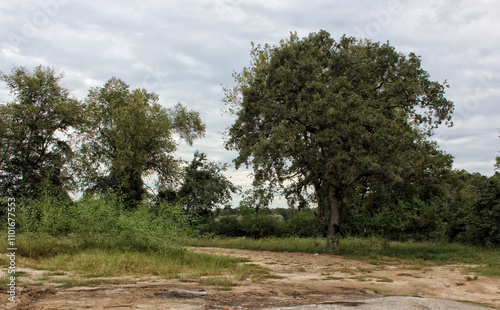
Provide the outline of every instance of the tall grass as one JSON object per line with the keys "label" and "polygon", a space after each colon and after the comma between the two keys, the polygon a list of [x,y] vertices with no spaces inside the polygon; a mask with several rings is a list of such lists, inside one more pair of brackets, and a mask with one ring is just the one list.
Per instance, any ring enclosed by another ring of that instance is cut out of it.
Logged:
{"label": "tall grass", "polygon": [[72,253],[63,253],[43,259],[33,260],[26,259],[22,261],[23,265],[33,268],[53,271],[66,270],[89,277],[112,277],[131,276],[140,277],[157,276],[163,278],[171,278],[186,277],[195,279],[200,276],[229,274],[241,272],[245,267],[240,265],[241,260],[235,258],[206,254],[196,253],[179,248],[162,253],[111,249],[101,249],[91,248]]}
{"label": "tall grass", "polygon": [[441,241],[428,241],[420,242],[410,241],[404,242],[390,241],[380,238],[346,238],[341,240],[339,248],[336,253],[359,259],[365,259],[374,262],[395,259],[420,263],[426,262],[438,264],[455,264],[478,265],[477,267],[471,267],[471,270],[485,275],[494,276],[500,276],[500,248],[491,248]]}
{"label": "tall grass", "polygon": [[[188,219],[179,207],[166,204],[141,203],[134,211],[127,211],[117,198],[111,195],[103,195],[99,197],[90,197],[76,202],[48,197],[32,201],[20,199],[17,203],[17,227],[16,231],[19,237],[21,255],[25,255],[29,257],[43,256],[60,251],[62,246],[58,244],[64,240],[80,247],[109,249],[166,251],[174,246],[176,239],[190,234]],[[53,239],[59,236],[67,236],[67,239]],[[43,238],[45,242],[40,242]]]}

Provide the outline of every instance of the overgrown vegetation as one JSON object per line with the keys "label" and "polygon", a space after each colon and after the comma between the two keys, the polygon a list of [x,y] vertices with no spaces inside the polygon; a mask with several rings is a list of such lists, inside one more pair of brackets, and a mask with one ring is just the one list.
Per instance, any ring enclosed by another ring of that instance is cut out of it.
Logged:
{"label": "overgrown vegetation", "polygon": [[[187,217],[179,207],[171,206],[166,203],[143,203],[132,211],[127,209],[125,204],[121,203],[115,195],[102,195],[98,197],[88,197],[75,202],[63,199],[58,199],[48,195],[36,200],[27,200],[21,199],[16,201],[17,211],[16,215],[18,228],[16,232],[27,242],[36,243],[47,236],[65,236],[78,242],[77,247],[96,248],[104,249],[108,248],[137,250],[166,251],[174,246],[175,242],[179,237],[188,235],[190,229]],[[41,248],[39,253],[35,252],[27,257],[32,257],[46,254],[48,250]],[[46,246],[58,249],[57,243],[41,242]],[[22,254],[23,246],[21,242],[19,247]],[[32,251],[36,247],[28,246]]]}

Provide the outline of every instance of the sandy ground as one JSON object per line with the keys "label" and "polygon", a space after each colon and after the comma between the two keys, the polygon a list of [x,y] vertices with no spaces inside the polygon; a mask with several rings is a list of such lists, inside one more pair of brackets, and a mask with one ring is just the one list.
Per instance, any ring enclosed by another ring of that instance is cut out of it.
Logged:
{"label": "sandy ground", "polygon": [[[174,309],[257,309],[291,307],[297,309],[390,309],[389,305],[393,305],[395,309],[482,309],[479,307],[462,303],[453,303],[449,301],[465,301],[500,308],[500,279],[475,275],[467,271],[469,266],[450,265],[425,267],[405,265],[400,263],[377,265],[327,254],[279,253],[274,252],[211,248],[196,248],[195,251],[215,253],[246,258],[251,263],[264,266],[283,278],[269,280],[264,283],[253,283],[247,280],[227,291],[193,281],[152,279],[131,284],[123,284],[117,285],[105,284],[87,287],[56,288],[51,283],[26,289],[20,292],[22,302],[16,305],[2,304],[0,308],[9,309]],[[29,275],[42,271],[26,270]],[[384,296],[410,296],[405,298]]]}

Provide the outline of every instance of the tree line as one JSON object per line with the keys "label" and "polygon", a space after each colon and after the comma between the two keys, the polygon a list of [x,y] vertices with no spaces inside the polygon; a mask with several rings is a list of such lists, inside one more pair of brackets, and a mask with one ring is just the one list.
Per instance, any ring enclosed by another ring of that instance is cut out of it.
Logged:
{"label": "tree line", "polygon": [[[209,208],[214,204],[226,203],[237,189],[222,173],[227,166],[207,161],[205,153],[196,152],[192,163],[187,166],[174,155],[181,140],[190,145],[196,140],[204,136],[205,125],[196,111],[189,110],[180,103],[170,108],[162,107],[158,102],[158,95],[143,89],[130,89],[129,85],[114,76],[101,87],[90,88],[87,98],[80,100],[70,97],[68,90],[60,86],[61,76],[56,76],[54,70],[48,67],[38,66],[32,70],[22,67],[13,68],[10,74],[0,75],[14,99],[0,106],[0,135],[2,151],[0,161],[2,197],[23,197],[35,200],[47,193],[70,200],[69,191],[80,191],[85,195],[114,194],[131,211],[143,200],[149,198],[170,199],[168,193],[177,192],[175,201],[182,200],[188,209]],[[147,176],[154,176],[154,184],[147,185],[144,181]],[[196,192],[201,187],[205,187],[205,193]],[[147,186],[154,190],[148,194]]]}
{"label": "tree line", "polygon": [[[260,226],[278,225],[279,219],[270,220],[263,215],[270,212],[267,208],[277,194],[283,195],[292,209],[305,212],[296,221],[322,228],[313,231],[327,236],[329,249],[334,248],[340,235],[377,235],[393,238],[437,238],[485,244],[500,244],[500,177],[498,172],[490,178],[452,169],[453,157],[440,150],[430,138],[437,127],[443,124],[451,126],[453,103],[445,97],[446,83],[431,81],[418,55],[398,53],[391,45],[343,36],[337,43],[325,30],[301,39],[293,33],[278,45],[252,45],[250,66],[235,74],[236,87],[225,89],[224,101],[236,120],[227,130],[225,147],[239,152],[234,161],[237,168],[245,165],[253,168],[253,189],[247,194],[240,211],[250,206],[254,212],[242,212],[253,223],[268,221]],[[68,191],[78,189],[89,196],[111,193],[119,198],[125,209],[133,210],[146,199],[181,205],[185,212],[199,218],[191,221],[211,233],[230,232],[220,226],[230,222],[235,232],[243,221],[229,217],[215,221],[215,217],[238,189],[222,174],[227,165],[208,161],[204,153],[196,152],[191,163],[184,164],[174,155],[180,141],[190,144],[204,135],[205,126],[198,113],[178,104],[168,109],[158,104],[158,95],[143,89],[133,89],[119,78],[112,78],[101,87],[91,88],[84,100],[72,98],[52,69],[40,66],[31,71],[21,66],[1,76],[15,100],[0,106],[0,132],[2,149],[0,163],[2,195],[35,198],[47,192],[69,199]],[[147,191],[146,176],[154,176],[154,191]],[[279,229],[268,229],[264,235],[279,235]],[[498,156],[496,168],[500,168]]]}

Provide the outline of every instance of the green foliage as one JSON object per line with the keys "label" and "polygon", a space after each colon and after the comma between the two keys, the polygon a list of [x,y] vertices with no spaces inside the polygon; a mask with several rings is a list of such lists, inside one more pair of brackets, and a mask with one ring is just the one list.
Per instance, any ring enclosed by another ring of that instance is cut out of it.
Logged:
{"label": "green foliage", "polygon": [[318,237],[324,235],[327,227],[324,222],[317,218],[314,213],[310,210],[306,210],[295,213],[296,214],[285,221],[286,225],[286,233],[288,236],[305,237]]}
{"label": "green foliage", "polygon": [[91,89],[84,105],[84,113],[87,117],[86,122],[79,124],[79,155],[75,162],[75,169],[81,177],[82,188],[95,193],[112,192],[118,195],[126,204],[128,208],[134,208],[142,199],[146,192],[143,179],[147,175],[154,173],[158,176],[157,189],[170,188],[180,177],[179,161],[174,158],[173,153],[178,147],[173,135],[178,135],[189,144],[204,134],[205,126],[199,117],[199,113],[188,110],[180,104],[170,109],[163,108],[158,102],[158,96],[143,89],[130,90],[129,85],[117,78],[112,78],[102,87]]}
{"label": "green foliage", "polygon": [[410,202],[399,201],[398,206],[388,206],[375,215],[372,222],[373,227],[376,231],[376,235],[383,236],[388,239],[397,240],[411,239],[415,240],[438,239],[444,235],[439,235],[439,226],[441,222],[437,208],[417,199]]}
{"label": "green foliage", "polygon": [[82,237],[91,247],[132,249],[139,250],[162,250],[170,247],[170,243],[189,232],[186,218],[181,209],[166,204],[154,205],[144,203],[140,205],[133,211],[127,211],[124,205],[119,204],[116,199],[105,197],[98,200],[94,199],[87,199],[77,204],[79,221],[73,231]]}
{"label": "green foliage", "polygon": [[62,76],[56,76],[53,69],[46,67],[38,66],[31,71],[24,67],[13,68],[10,74],[1,74],[0,79],[4,81],[14,98],[12,102],[0,105],[0,189],[2,196],[37,198],[41,195],[39,190],[45,182],[56,195],[64,193],[72,186],[72,179],[66,170],[67,164],[73,155],[70,145],[64,135],[80,122],[80,105],[77,100],[70,98],[68,90],[59,85]]}
{"label": "green foliage", "polygon": [[275,216],[270,215],[260,212],[258,213],[253,213],[243,216],[241,223],[242,230],[245,232],[245,236],[253,238],[260,238],[278,236],[282,236],[284,228],[283,225],[283,221],[279,218]]}
{"label": "green foliage", "polygon": [[[306,200],[318,202],[321,213],[330,215],[328,234],[332,238],[339,230],[341,209],[345,199],[352,199],[378,183],[399,184],[408,180],[407,185],[422,172],[438,176],[449,167],[449,157],[436,150],[436,145],[426,140],[434,128],[443,122],[449,123],[454,104],[444,98],[444,85],[429,80],[429,74],[421,68],[421,60],[414,54],[402,55],[389,45],[343,37],[336,43],[325,30],[300,39],[294,34],[278,46],[254,46],[251,53],[253,61],[250,67],[235,75],[237,87],[226,90],[225,101],[237,118],[228,131],[227,148],[238,151],[236,166],[252,165],[254,172],[254,186],[263,193],[260,197],[267,201],[273,188],[281,187],[290,203],[303,205]],[[314,193],[307,192],[313,187]]]}
{"label": "green foliage", "polygon": [[180,188],[175,197],[175,201],[179,202],[185,206],[185,210],[192,214],[197,214],[201,216],[207,216],[209,211],[220,205],[228,203],[231,198],[231,193],[236,193],[239,189],[222,174],[227,169],[227,165],[223,165],[207,161],[206,154],[196,150],[193,160],[184,170],[184,179]]}
{"label": "green foliage", "polygon": [[[64,253],[74,253],[85,244],[78,238],[74,235],[70,235],[63,237],[55,236],[45,233],[40,232],[32,233],[27,233],[17,234],[16,239],[17,253],[19,256],[34,259],[52,257]],[[7,246],[3,247],[7,249]]]}
{"label": "green foliage", "polygon": [[103,195],[98,198],[94,197],[88,197],[76,202],[67,201],[49,197],[32,201],[25,200],[19,201],[17,205],[17,233],[32,236],[44,235],[53,236],[64,236],[68,235],[76,238],[82,247],[87,247],[107,249],[112,248],[135,250],[143,250],[164,251],[170,248],[174,241],[191,233],[187,217],[181,208],[164,203],[158,204],[142,203],[135,210],[131,211],[113,195]]}
{"label": "green foliage", "polygon": [[474,244],[495,245],[500,245],[500,179],[497,174],[489,178],[478,174],[470,174],[463,171],[457,173],[460,180],[453,189],[451,200],[449,206],[451,212],[450,227],[450,234],[453,239]]}
{"label": "green foliage", "polygon": [[67,199],[48,196],[45,196],[35,200],[20,199],[16,200],[16,214],[17,220],[16,225],[23,233],[43,233],[51,235],[58,235],[71,233],[72,227],[72,223],[74,220],[75,211],[71,201]]}
{"label": "green foliage", "polygon": [[326,230],[325,223],[316,217],[311,210],[304,210],[299,212],[285,220],[281,215],[274,213],[267,209],[256,212],[255,209],[248,208],[244,202],[240,207],[241,215],[229,215],[221,216],[205,224],[202,232],[219,236],[234,237],[264,238],[273,237],[310,237],[323,236]]}
{"label": "green foliage", "polygon": [[231,215],[229,216],[223,216],[208,224],[206,230],[207,232],[218,236],[237,237],[241,237],[247,235],[241,224],[241,220],[235,215]]}

